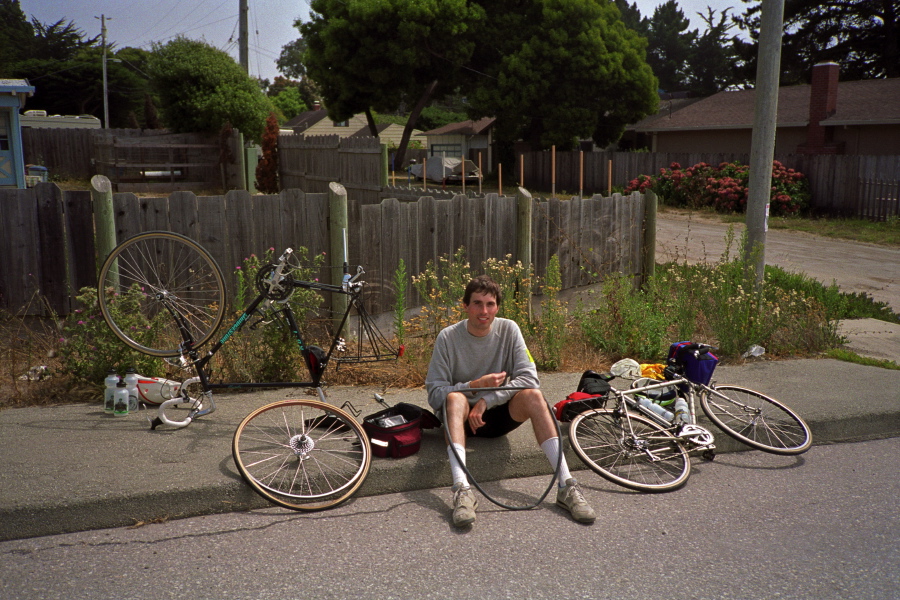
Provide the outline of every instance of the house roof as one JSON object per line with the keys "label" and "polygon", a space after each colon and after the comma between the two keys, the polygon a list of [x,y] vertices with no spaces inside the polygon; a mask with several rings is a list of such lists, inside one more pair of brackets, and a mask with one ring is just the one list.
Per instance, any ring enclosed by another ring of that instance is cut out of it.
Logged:
{"label": "house roof", "polygon": [[[755,89],[721,92],[674,111],[649,117],[636,124],[635,129],[641,132],[753,128]],[[821,123],[824,125],[875,124],[900,123],[900,78],[845,82],[838,84],[836,113]],[[778,127],[805,127],[808,123],[809,117],[810,85],[798,85],[779,88],[777,121]]]}
{"label": "house roof", "polygon": [[[379,134],[401,135],[404,130],[404,126],[395,123],[383,124],[377,124],[376,128]],[[362,137],[371,135],[368,125],[366,125],[351,135],[350,137]],[[412,133],[413,137],[422,135],[421,131],[413,128]]]}
{"label": "house roof", "polygon": [[35,87],[30,85],[28,81],[23,79],[0,79],[0,94],[18,96],[20,106],[24,105],[26,98],[32,96],[35,91]]}
{"label": "house roof", "polygon": [[483,135],[493,124],[496,118],[486,117],[476,121],[468,120],[450,124],[425,132],[426,136],[453,135],[464,135],[468,136],[477,135]]}
{"label": "house roof", "polygon": [[900,78],[868,80],[839,83],[837,102],[837,109],[835,114],[822,121],[822,125],[831,126],[874,124],[900,124]]}
{"label": "house roof", "polygon": [[0,92],[27,93],[33,93],[35,89],[33,85],[32,87],[27,80],[21,79],[0,79]]}
{"label": "house roof", "polygon": [[327,111],[323,109],[318,109],[301,113],[292,118],[282,125],[282,128],[289,129],[298,129],[305,130],[327,117]]}

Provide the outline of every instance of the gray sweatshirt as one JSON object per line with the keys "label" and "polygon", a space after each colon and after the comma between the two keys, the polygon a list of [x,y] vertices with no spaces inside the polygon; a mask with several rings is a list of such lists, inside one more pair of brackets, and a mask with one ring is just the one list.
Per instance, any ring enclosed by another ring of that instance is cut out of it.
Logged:
{"label": "gray sweatshirt", "polygon": [[[447,396],[450,392],[470,390],[469,383],[486,374],[506,371],[509,386],[536,388],[540,387],[536,368],[517,323],[509,319],[497,318],[492,323],[490,334],[481,338],[468,333],[466,320],[444,328],[437,337],[426,379],[429,405],[440,415]],[[489,409],[509,401],[516,391],[498,391],[480,392],[474,388],[469,398],[470,405],[474,405],[480,398],[484,398]]]}

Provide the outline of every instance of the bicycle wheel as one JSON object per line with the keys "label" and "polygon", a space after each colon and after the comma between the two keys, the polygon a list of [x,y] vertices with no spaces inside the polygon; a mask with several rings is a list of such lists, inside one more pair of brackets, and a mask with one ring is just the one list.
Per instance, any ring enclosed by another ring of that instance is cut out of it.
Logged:
{"label": "bicycle wheel", "polygon": [[597,409],[583,412],[573,419],[568,433],[575,452],[590,469],[613,483],[635,490],[649,492],[663,492],[675,490],[684,485],[690,473],[690,462],[687,452],[679,440],[666,430],[644,416],[630,413],[625,417],[615,409]]}
{"label": "bicycle wheel", "polygon": [[812,437],[810,429],[800,416],[779,401],[751,389],[728,385],[718,385],[704,390],[700,395],[701,406],[706,416],[728,435],[749,446],[767,452],[783,455],[794,455],[803,453],[811,447]]}
{"label": "bicycle wheel", "polygon": [[114,248],[102,266],[99,274],[98,299],[103,317],[116,336],[133,349],[152,356],[165,357],[179,356],[183,337],[180,324],[184,325],[196,348],[210,340],[224,318],[226,307],[226,289],[222,273],[212,256],[193,240],[178,234],[167,232],[147,232],[133,237]]}
{"label": "bicycle wheel", "polygon": [[343,410],[317,400],[285,400],[272,403],[255,410],[240,423],[233,438],[233,456],[239,472],[254,490],[273,503],[293,510],[312,511],[331,507],[347,499],[360,487],[368,472],[371,460],[368,438],[359,423]]}

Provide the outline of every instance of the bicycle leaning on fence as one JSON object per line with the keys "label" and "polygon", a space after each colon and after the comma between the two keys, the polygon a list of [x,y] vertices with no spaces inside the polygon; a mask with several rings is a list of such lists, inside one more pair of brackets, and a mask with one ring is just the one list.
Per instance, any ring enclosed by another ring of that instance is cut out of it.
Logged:
{"label": "bicycle leaning on fence", "polygon": [[589,468],[609,481],[631,489],[647,492],[663,492],[678,489],[686,483],[691,469],[689,453],[698,452],[708,460],[713,460],[715,448],[713,433],[697,424],[695,404],[698,399],[705,415],[719,428],[733,438],[753,448],[780,455],[798,455],[808,450],[813,442],[810,428],[799,415],[778,400],[744,387],[709,383],[715,363],[695,371],[691,368],[704,358],[714,360],[709,353],[712,347],[704,344],[688,343],[675,346],[666,371],[667,381],[637,379],[629,389],[609,391],[614,403],[611,407],[590,409],[578,414],[570,423],[569,438],[576,453]]}
{"label": "bicycle leaning on fence", "polygon": [[[211,255],[192,239],[172,232],[148,232],[136,235],[115,247],[99,270],[98,298],[103,317],[116,336],[130,347],[194,374],[180,385],[177,395],[161,403],[152,425],[183,427],[215,410],[213,389],[314,387],[320,399],[287,399],[257,408],[241,421],[233,437],[233,457],[240,474],[256,492],[275,504],[296,510],[318,510],[335,506],[356,492],[368,473],[371,460],[369,440],[361,425],[345,408],[359,416],[349,402],[340,408],[326,402],[322,378],[329,363],[359,363],[396,359],[403,349],[393,349],[372,321],[362,301],[362,266],[351,276],[346,262],[341,286],[294,279],[292,273],[298,266],[289,247],[276,262],[259,268],[255,281],[257,293],[225,333],[201,354],[199,348],[212,340],[226,317],[226,289],[222,272]],[[310,376],[308,381],[274,382],[211,382],[210,360],[244,326],[252,328],[275,321],[290,330]],[[347,306],[339,326],[335,327],[328,350],[305,343],[288,300],[297,288],[348,296]],[[356,312],[356,352],[349,352],[341,333],[350,320],[351,312]],[[175,419],[169,415],[186,408],[186,417]],[[136,302],[141,326],[134,327]]]}

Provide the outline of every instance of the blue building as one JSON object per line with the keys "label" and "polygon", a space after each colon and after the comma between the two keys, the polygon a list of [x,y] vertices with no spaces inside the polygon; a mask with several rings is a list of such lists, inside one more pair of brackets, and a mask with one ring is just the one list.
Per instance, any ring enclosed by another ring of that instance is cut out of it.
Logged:
{"label": "blue building", "polygon": [[0,188],[25,188],[26,184],[22,142],[19,118],[19,111],[24,106],[26,98],[33,95],[35,88],[28,84],[27,80],[0,79]]}

